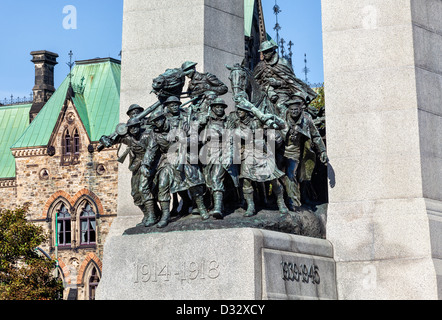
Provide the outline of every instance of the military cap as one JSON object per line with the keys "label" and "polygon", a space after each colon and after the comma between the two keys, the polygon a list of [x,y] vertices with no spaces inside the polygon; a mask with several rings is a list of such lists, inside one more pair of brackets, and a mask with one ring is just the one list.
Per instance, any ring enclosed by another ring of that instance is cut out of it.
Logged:
{"label": "military cap", "polygon": [[156,120],[162,118],[160,117],[165,117],[165,113],[161,110],[158,111],[150,115],[149,120],[149,122],[152,122]]}
{"label": "military cap", "polygon": [[278,47],[279,46],[270,41],[265,41],[261,43],[258,52],[262,52],[273,49]]}
{"label": "military cap", "polygon": [[180,105],[182,104],[179,98],[175,96],[171,96],[163,103],[166,105],[170,103],[176,102],[180,104]]}
{"label": "military cap", "polygon": [[221,105],[225,107],[223,108],[227,108],[228,106],[223,99],[219,98],[217,98],[213,100],[210,104],[210,106],[217,105]]}
{"label": "military cap", "polygon": [[295,94],[291,96],[289,100],[285,102],[286,105],[290,105],[295,103],[304,102],[305,104],[306,100],[305,95],[304,95],[301,93],[295,93]]}
{"label": "military cap", "polygon": [[127,113],[128,116],[130,112],[134,110],[138,110],[137,109],[141,111],[141,112],[145,110],[140,106],[137,104],[133,104],[128,108]]}
{"label": "military cap", "polygon": [[181,68],[183,72],[184,71],[185,71],[197,65],[197,63],[191,61],[187,61],[183,63]]}
{"label": "military cap", "polygon": [[135,126],[141,124],[141,119],[140,119],[136,117],[135,118],[129,119],[126,125],[126,127],[130,127]]}
{"label": "military cap", "polygon": [[244,103],[237,103],[236,106],[237,109],[240,109],[244,111],[251,112],[252,112],[251,108],[249,107],[251,106],[249,106]]}

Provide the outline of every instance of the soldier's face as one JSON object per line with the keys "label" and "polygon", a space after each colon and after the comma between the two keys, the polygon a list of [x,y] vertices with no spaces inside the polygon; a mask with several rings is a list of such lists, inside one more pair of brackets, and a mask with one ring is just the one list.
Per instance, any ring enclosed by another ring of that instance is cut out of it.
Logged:
{"label": "soldier's face", "polygon": [[138,109],[136,109],[131,111],[128,113],[128,114],[130,118],[133,118],[137,115],[141,113],[142,112]]}
{"label": "soldier's face", "polygon": [[263,56],[265,60],[270,60],[273,56],[275,51],[272,49],[270,50],[268,50],[263,52]]}
{"label": "soldier's face", "polygon": [[173,114],[177,114],[179,112],[179,108],[180,104],[173,102],[174,103],[169,103],[167,106],[168,111]]}
{"label": "soldier's face", "polygon": [[243,109],[238,109],[237,112],[237,114],[240,119],[244,119],[245,118],[247,114],[246,111],[242,110]]}
{"label": "soldier's face", "polygon": [[154,126],[159,129],[163,127],[165,120],[164,118],[159,118],[155,120],[154,121]]}
{"label": "soldier's face", "polygon": [[289,107],[289,111],[292,117],[294,118],[298,118],[300,115],[302,111],[302,102],[297,102],[299,103],[291,104]]}
{"label": "soldier's face", "polygon": [[214,105],[212,108],[212,109],[215,114],[216,115],[220,117],[224,116],[225,112],[224,106],[222,105]]}
{"label": "soldier's face", "polygon": [[186,71],[186,75],[190,78],[192,78],[195,73],[196,69],[194,68],[192,68]]}

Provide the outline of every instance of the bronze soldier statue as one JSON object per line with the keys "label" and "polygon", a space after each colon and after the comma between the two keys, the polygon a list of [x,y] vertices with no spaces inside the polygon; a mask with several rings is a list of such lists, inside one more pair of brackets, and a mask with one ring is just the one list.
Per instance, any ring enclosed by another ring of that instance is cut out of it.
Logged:
{"label": "bronze soldier statue", "polygon": [[309,102],[315,99],[318,95],[310,87],[301,80],[297,78],[289,62],[285,59],[279,56],[277,50],[277,45],[270,41],[265,41],[261,43],[259,51],[263,54],[264,59],[258,63],[254,71],[254,76],[256,80],[261,87],[267,94],[270,100],[275,106],[275,110],[278,116],[281,116],[284,112],[284,103],[289,100],[290,96],[296,93],[303,93]]}
{"label": "bronze soldier statue", "polygon": [[108,136],[103,136],[99,139],[101,144],[106,147],[121,143],[127,145],[127,152],[130,158],[129,165],[129,169],[132,173],[131,184],[131,194],[134,200],[134,204],[140,208],[144,216],[140,225],[147,227],[152,226],[156,222],[154,198],[152,191],[152,175],[150,171],[142,165],[143,160],[151,138],[150,131],[142,128],[141,125],[141,118],[134,117],[129,119],[126,125],[127,130],[127,134],[122,135],[118,135],[112,139]]}
{"label": "bronze soldier statue", "polygon": [[204,178],[197,165],[191,165],[188,160],[187,147],[187,139],[189,127],[185,116],[180,113],[180,109],[176,107],[176,97],[172,97],[165,102],[166,107],[170,114],[165,113],[161,110],[151,116],[151,121],[154,125],[153,134],[148,147],[143,164],[151,171],[155,169],[154,187],[157,192],[157,197],[161,207],[162,215],[160,220],[157,225],[158,228],[163,228],[167,226],[170,220],[170,206],[171,194],[189,191],[197,206],[202,219],[206,221],[209,217],[203,201],[204,183]]}
{"label": "bronze soldier statue", "polygon": [[[262,183],[269,182],[272,186],[272,190],[277,199],[277,204],[280,212],[286,214],[289,212],[285,204],[283,190],[278,180],[285,174],[277,168],[275,157],[271,149],[267,147],[265,138],[266,129],[278,129],[284,126],[283,120],[274,115],[261,113],[262,112],[245,99],[236,99],[236,120],[234,116],[227,127],[234,129],[234,133],[241,141],[241,161],[240,176],[243,180],[243,192],[247,205],[247,210],[244,216],[250,217],[256,214],[254,199],[254,191],[252,182]],[[257,132],[261,130],[262,136]]]}
{"label": "bronze soldier statue", "polygon": [[181,68],[183,72],[190,80],[187,92],[190,98],[195,99],[191,107],[192,114],[191,119],[196,121],[200,113],[206,114],[209,106],[212,101],[219,96],[226,94],[228,91],[228,87],[216,76],[210,73],[201,73],[195,70],[197,63],[191,61],[187,61],[183,63]]}
{"label": "bronze soldier statue", "polygon": [[203,165],[203,172],[207,187],[210,191],[213,198],[213,208],[210,212],[210,215],[218,219],[222,219],[224,214],[223,211],[223,196],[225,192],[224,180],[226,176],[230,174],[233,180],[234,186],[238,188],[239,182],[239,178],[235,171],[231,170],[232,162],[229,151],[230,145],[230,140],[223,140],[227,137],[226,126],[228,118],[224,110],[228,107],[224,100],[220,98],[217,98],[210,103],[210,111],[208,115],[200,120],[200,124],[203,128],[203,146],[200,151],[200,158]]}
{"label": "bronze soldier statue", "polygon": [[[316,149],[318,153],[320,161],[325,164],[328,160],[325,146],[321,137],[310,115],[304,110],[306,102],[302,93],[294,96],[286,102],[287,109],[283,116],[283,118],[286,124],[285,128],[281,130],[281,134],[284,141],[283,153],[284,157],[284,168],[286,175],[283,179],[288,195],[294,206],[301,207],[301,201],[300,188],[298,179],[299,173],[299,166],[304,152],[305,142],[311,140],[310,146]],[[307,151],[314,152],[311,149]]]}

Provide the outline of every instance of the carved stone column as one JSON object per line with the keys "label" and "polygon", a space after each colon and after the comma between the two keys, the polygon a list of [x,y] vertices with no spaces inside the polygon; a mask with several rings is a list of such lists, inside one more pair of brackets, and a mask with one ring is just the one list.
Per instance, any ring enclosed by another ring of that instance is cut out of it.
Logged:
{"label": "carved stone column", "polygon": [[441,58],[442,38],[442,2],[435,0],[356,1],[348,0],[322,0],[327,134],[327,144],[330,161],[329,172],[330,180],[327,237],[333,244],[337,270],[338,295],[340,299],[431,299],[442,298],[442,157],[442,62]]}

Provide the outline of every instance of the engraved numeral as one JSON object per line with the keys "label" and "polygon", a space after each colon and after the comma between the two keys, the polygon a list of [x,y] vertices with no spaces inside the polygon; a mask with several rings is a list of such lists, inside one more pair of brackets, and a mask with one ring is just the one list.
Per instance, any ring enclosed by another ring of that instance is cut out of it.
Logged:
{"label": "engraved numeral", "polygon": [[205,280],[206,279],[216,279],[220,276],[219,264],[216,260],[212,260],[209,262],[203,259],[199,263],[194,261],[188,262],[183,262],[176,265],[176,269],[173,268],[174,264],[135,264],[133,279],[134,283],[147,282],[169,281],[173,279],[184,281],[186,280],[193,281],[197,279]]}
{"label": "engraved numeral", "polygon": [[300,264],[299,266],[295,263],[289,263],[281,260],[282,274],[282,279],[285,281],[300,282],[305,283],[320,284],[320,279],[319,270],[318,266],[314,265],[309,266]]}

